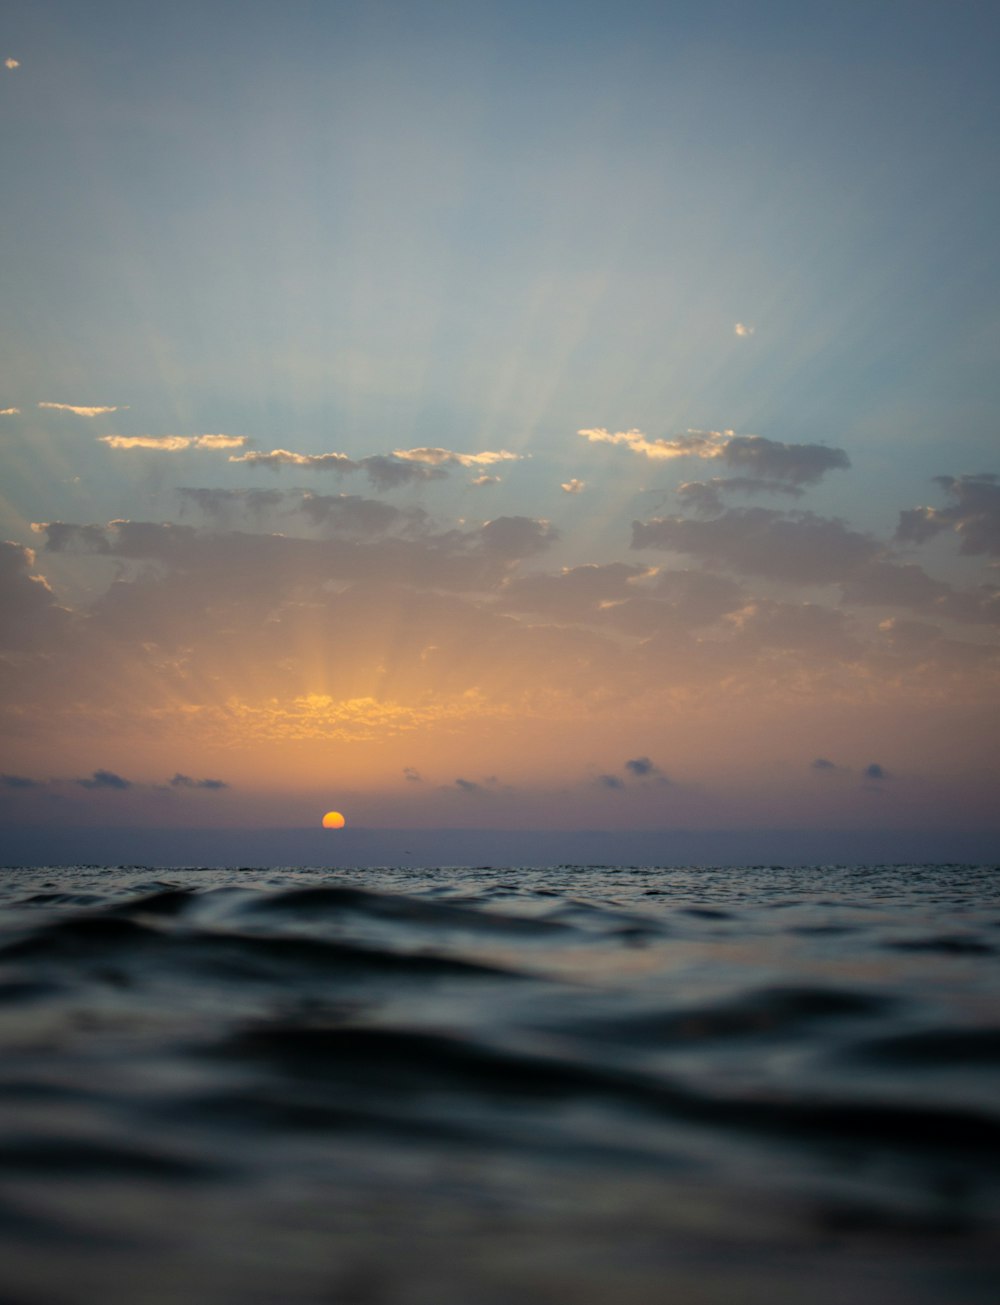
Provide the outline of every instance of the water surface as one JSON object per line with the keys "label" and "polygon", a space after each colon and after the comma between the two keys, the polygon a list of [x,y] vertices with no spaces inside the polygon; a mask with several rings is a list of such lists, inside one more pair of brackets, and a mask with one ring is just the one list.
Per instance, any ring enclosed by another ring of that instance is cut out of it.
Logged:
{"label": "water surface", "polygon": [[97,1301],[410,1305],[787,1302],[924,1305],[996,1300],[1000,1195],[1000,881],[996,867],[914,866],[682,869],[595,866],[546,868],[144,870],[138,867],[0,870],[0,1298],[22,1305],[82,1305]]}

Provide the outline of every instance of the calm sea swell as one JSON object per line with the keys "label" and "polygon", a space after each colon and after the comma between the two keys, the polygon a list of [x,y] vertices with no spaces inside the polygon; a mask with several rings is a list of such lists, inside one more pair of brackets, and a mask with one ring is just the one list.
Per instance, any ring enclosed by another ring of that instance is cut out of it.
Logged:
{"label": "calm sea swell", "polygon": [[18,1305],[105,1302],[336,1302],[340,1305],[559,1305],[789,1302],[916,1305],[996,1300],[1000,1211],[1000,879],[996,867],[912,866],[706,869],[600,867],[313,870],[8,869],[0,877],[0,1300]]}

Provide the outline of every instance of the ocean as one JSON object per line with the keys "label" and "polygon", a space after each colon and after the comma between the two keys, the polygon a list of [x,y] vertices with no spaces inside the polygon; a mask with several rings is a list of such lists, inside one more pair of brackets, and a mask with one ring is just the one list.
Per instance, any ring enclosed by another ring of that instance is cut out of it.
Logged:
{"label": "ocean", "polygon": [[1000,1275],[1000,870],[993,865],[907,865],[721,868],[618,866],[377,868],[11,868],[0,871],[0,1300],[6,1305],[257,1305],[609,1305],[970,1305],[998,1300]]}

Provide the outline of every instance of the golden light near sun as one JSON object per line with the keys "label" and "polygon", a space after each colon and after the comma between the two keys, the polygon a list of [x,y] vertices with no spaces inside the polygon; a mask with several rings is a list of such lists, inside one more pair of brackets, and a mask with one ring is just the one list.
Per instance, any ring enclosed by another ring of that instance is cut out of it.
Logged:
{"label": "golden light near sun", "polygon": [[340,812],[334,811],[329,811],[323,817],[322,822],[322,826],[327,829],[339,829],[345,826],[345,818]]}

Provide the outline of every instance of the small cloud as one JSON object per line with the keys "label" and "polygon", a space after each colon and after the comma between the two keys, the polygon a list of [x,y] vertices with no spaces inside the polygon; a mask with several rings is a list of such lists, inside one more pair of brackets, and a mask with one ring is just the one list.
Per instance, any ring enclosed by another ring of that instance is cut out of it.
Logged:
{"label": "small cloud", "polygon": [[178,772],[169,782],[171,787],[178,788],[218,790],[229,788],[227,783],[218,779],[196,779]]}
{"label": "small cloud", "polygon": [[240,448],[247,444],[247,437],[222,434],[205,434],[190,436],[171,435],[165,436],[120,436],[112,435],[99,437],[99,441],[104,443],[114,450],[128,450],[141,449],[168,452],[182,451],[190,448],[214,450]]}
{"label": "small cloud", "polygon": [[838,769],[835,763],[825,758],[821,757],[815,759],[811,764],[812,769],[820,771],[829,771]]}
{"label": "small cloud", "polygon": [[20,415],[21,409],[17,407],[11,407],[0,410],[0,416]]}
{"label": "small cloud", "polygon": [[863,774],[866,779],[875,781],[879,781],[887,777],[887,773],[881,764],[874,762],[865,767]]}
{"label": "small cloud", "polygon": [[79,416],[90,418],[126,409],[128,405],[102,406],[82,406],[43,401],[38,403],[38,408],[70,412]]}
{"label": "small cloud", "polygon": [[501,483],[501,477],[484,473],[474,478],[470,483],[474,486],[479,487],[485,487]]}
{"label": "small cloud", "polygon": [[638,778],[663,775],[658,767],[647,757],[639,757],[625,762],[625,769]]}
{"label": "small cloud", "polygon": [[752,336],[755,331],[755,327],[738,321],[734,326],[734,332],[738,337],[745,338]]}
{"label": "small cloud", "polygon": [[94,771],[90,778],[76,780],[78,785],[88,789],[103,789],[126,790],[132,786],[130,781],[113,772],[102,769]]}
{"label": "small cloud", "polygon": [[20,61],[12,57],[7,57],[4,62],[5,67],[10,70],[14,70],[20,67]]}
{"label": "small cloud", "polygon": [[566,494],[577,494],[583,492],[586,486],[586,482],[577,478],[573,478],[567,482],[561,483],[560,487]]}
{"label": "small cloud", "polygon": [[597,782],[608,789],[616,790],[620,790],[624,788],[623,782],[617,775],[607,774],[602,774],[597,777]]}
{"label": "small cloud", "polygon": [[403,773],[407,781],[413,783],[418,783],[422,782],[422,777],[418,771],[413,767],[408,766],[403,768]]}
{"label": "small cloud", "polygon": [[486,451],[476,454],[464,454],[441,448],[421,447],[407,450],[400,449],[394,450],[392,456],[398,459],[435,466],[456,465],[467,467],[494,465],[499,462],[521,460],[523,456],[506,450]]}
{"label": "small cloud", "polygon": [[41,787],[40,782],[31,778],[17,775],[3,774],[0,777],[0,785],[6,788],[15,789],[27,789]]}
{"label": "small cloud", "polygon": [[458,777],[455,781],[455,786],[463,793],[471,795],[480,795],[487,791],[481,784]]}

